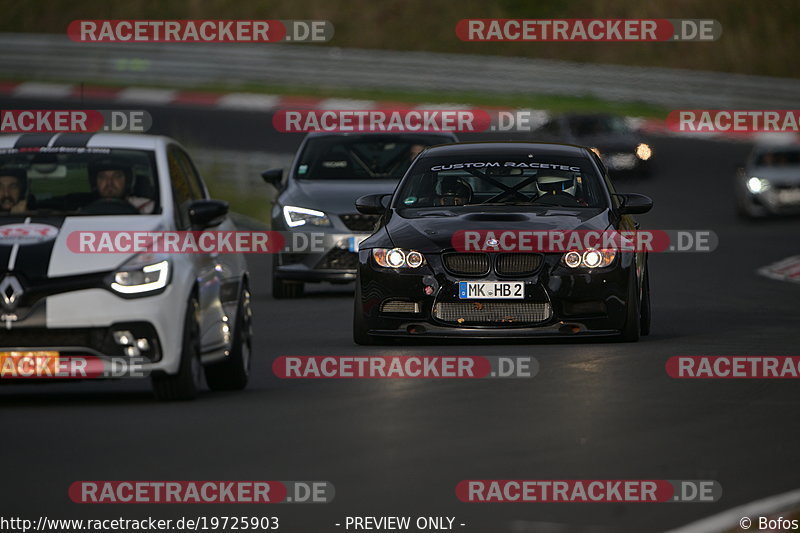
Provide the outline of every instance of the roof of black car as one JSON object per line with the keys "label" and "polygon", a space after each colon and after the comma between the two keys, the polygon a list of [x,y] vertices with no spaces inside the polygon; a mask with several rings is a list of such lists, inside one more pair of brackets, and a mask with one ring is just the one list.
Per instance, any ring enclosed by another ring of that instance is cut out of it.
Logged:
{"label": "roof of black car", "polygon": [[455,143],[435,146],[428,149],[419,156],[422,157],[436,157],[467,154],[471,156],[485,155],[489,156],[504,155],[522,155],[533,154],[537,156],[545,155],[550,156],[586,156],[586,148],[579,146],[566,144],[548,143],[513,142],[469,142],[467,143]]}

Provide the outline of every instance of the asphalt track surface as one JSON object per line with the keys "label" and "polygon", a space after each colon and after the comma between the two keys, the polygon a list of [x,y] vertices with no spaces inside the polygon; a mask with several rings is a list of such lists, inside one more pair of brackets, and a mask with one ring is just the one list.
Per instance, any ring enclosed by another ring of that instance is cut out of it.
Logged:
{"label": "asphalt track surface", "polygon": [[[673,355],[798,355],[800,286],[758,277],[756,268],[797,253],[798,218],[749,223],[736,219],[731,181],[748,148],[747,144],[672,138],[652,138],[657,163],[655,175],[645,181],[618,181],[619,191],[650,194],[656,207],[638,219],[648,228],[714,230],[720,245],[713,253],[651,255],[650,263],[654,321],[652,334],[636,344],[596,342],[433,345],[358,347],[351,342],[352,294],[347,287],[311,286],[306,297],[292,301],[274,301],[269,294],[269,258],[256,257],[251,260],[256,324],[254,371],[250,387],[242,393],[204,394],[193,403],[157,404],[146,381],[7,386],[0,388],[3,452],[0,498],[3,516],[66,518],[128,518],[215,515],[279,516],[282,532],[336,532],[346,516],[456,516],[457,530],[481,532],[655,532],[675,527],[737,505],[797,488],[800,386],[796,380],[673,380],[665,374],[665,361]],[[78,505],[68,501],[67,488],[75,480],[329,480],[337,487],[333,504],[256,506],[240,505]],[[271,372],[272,359],[281,355],[533,355],[540,362],[540,373],[530,380],[278,380]],[[715,479],[723,486],[722,500],[712,504],[468,504],[457,501],[453,488],[463,479]],[[191,146],[292,152],[300,138],[273,132],[268,114],[173,108],[151,108],[157,132],[173,135]],[[3,108],[65,107],[69,104],[14,100],[2,101]],[[111,106],[86,102],[102,110]]]}

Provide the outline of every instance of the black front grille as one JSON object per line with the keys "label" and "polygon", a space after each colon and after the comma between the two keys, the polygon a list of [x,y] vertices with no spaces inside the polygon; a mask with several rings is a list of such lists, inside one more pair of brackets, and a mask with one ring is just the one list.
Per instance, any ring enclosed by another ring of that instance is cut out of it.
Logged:
{"label": "black front grille", "polygon": [[366,232],[372,232],[374,229],[380,217],[379,215],[363,214],[358,213],[356,214],[349,214],[341,215],[340,217],[347,228],[353,231]]}
{"label": "black front grille", "polygon": [[506,254],[501,254],[497,256],[495,268],[498,274],[503,275],[512,276],[516,275],[521,276],[531,275],[537,271],[541,264],[543,259],[542,255],[538,254],[516,253],[510,253]]}
{"label": "black front grille", "polygon": [[0,333],[0,347],[8,348],[13,347],[46,347],[75,346],[88,347],[101,352],[109,328],[63,329],[23,328],[13,328]]}
{"label": "black front grille", "polygon": [[342,248],[333,248],[324,256],[316,266],[317,269],[348,270],[355,270],[358,265],[358,254]]}
{"label": "black front grille", "polygon": [[95,355],[91,353],[86,354],[87,349],[101,355],[112,356],[124,356],[123,348],[113,340],[113,331],[129,330],[134,338],[147,338],[151,348],[147,351],[143,351],[142,355],[152,361],[158,361],[161,357],[161,347],[159,338],[153,326],[146,322],[124,322],[113,324],[109,327],[77,328],[62,329],[37,327],[33,328],[13,327],[9,330],[4,329],[0,335],[0,351],[6,351],[13,348],[23,350],[31,348],[58,349],[68,355]]}
{"label": "black front grille", "polygon": [[488,254],[482,253],[452,253],[443,255],[444,264],[447,269],[454,274],[479,276],[478,275],[486,275],[489,271],[490,263]]}

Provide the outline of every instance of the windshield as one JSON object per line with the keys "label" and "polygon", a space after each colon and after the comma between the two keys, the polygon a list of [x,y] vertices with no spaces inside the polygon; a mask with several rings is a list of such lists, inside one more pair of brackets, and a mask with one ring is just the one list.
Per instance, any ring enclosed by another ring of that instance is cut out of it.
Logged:
{"label": "windshield", "polygon": [[402,177],[416,156],[427,147],[448,141],[441,136],[420,134],[404,134],[400,136],[337,136],[313,138],[309,139],[301,153],[295,176],[298,179],[398,179]]}
{"label": "windshield", "polygon": [[755,159],[755,166],[761,166],[771,167],[774,166],[795,166],[800,165],[800,150],[784,149],[782,150],[774,150],[762,152],[757,155]]}
{"label": "windshield", "polygon": [[568,119],[569,126],[575,135],[579,137],[610,134],[623,134],[629,132],[629,128],[621,117],[613,116],[593,116],[589,117],[572,117]]}
{"label": "windshield", "polygon": [[600,180],[589,159],[581,157],[552,157],[530,158],[524,155],[507,157],[461,157],[425,157],[416,163],[397,191],[395,207],[418,208],[447,206],[498,205],[583,207],[606,207],[607,201]]}
{"label": "windshield", "polygon": [[93,148],[42,148],[9,149],[0,151],[0,216],[17,214],[36,215],[54,214],[85,215],[150,214],[159,211],[158,183],[154,155],[152,151]]}

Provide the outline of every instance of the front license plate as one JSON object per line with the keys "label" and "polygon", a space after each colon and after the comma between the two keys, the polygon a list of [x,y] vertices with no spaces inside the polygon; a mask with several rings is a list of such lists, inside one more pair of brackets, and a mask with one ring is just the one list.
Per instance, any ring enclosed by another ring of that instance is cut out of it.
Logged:
{"label": "front license plate", "polygon": [[0,377],[34,377],[51,376],[55,374],[59,367],[59,357],[60,355],[58,351],[2,351],[0,354]]}
{"label": "front license plate", "polygon": [[524,282],[477,282],[459,281],[459,299],[524,299]]}
{"label": "front license plate", "polygon": [[348,238],[348,248],[350,252],[358,252],[360,244],[369,236],[353,236]]}

